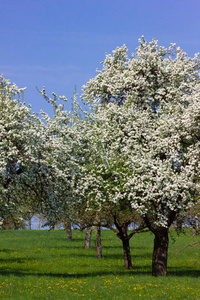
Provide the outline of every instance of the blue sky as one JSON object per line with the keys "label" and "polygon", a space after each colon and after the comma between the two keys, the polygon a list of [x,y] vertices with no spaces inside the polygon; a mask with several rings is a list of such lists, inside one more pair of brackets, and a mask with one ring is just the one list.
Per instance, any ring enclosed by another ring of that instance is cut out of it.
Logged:
{"label": "blue sky", "polygon": [[16,83],[20,87],[27,87],[25,94],[26,104],[32,104],[32,111],[38,112],[42,109],[51,114],[51,108],[43,99],[36,89],[36,85],[40,90],[44,85],[49,95],[54,91],[57,95],[64,95],[70,100],[73,94],[75,84],[79,95],[81,94],[81,88],[88,80],[96,75],[95,69],[101,68],[100,62],[104,60],[106,53],[110,53],[118,46],[127,45],[130,55],[138,45],[138,39],[143,35],[149,41],[156,38],[161,46],[168,46],[172,42],[179,46],[191,56],[200,51],[200,0],[194,0],[33,0],[0,0],[0,71],[6,79]]}

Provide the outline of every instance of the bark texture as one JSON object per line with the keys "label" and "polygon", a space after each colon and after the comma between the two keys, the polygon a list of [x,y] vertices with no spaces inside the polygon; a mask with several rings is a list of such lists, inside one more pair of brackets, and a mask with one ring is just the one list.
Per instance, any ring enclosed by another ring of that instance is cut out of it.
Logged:
{"label": "bark texture", "polygon": [[72,240],[72,233],[71,226],[71,222],[67,222],[67,227],[66,225],[67,229],[67,238],[68,240]]}
{"label": "bark texture", "polygon": [[155,276],[166,276],[167,274],[167,264],[168,246],[169,242],[168,235],[168,229],[166,228],[162,228],[162,229],[157,232],[156,232],[154,240],[154,246],[152,262],[152,275]]}
{"label": "bark texture", "polygon": [[29,230],[31,230],[31,225],[32,225],[31,221],[31,217],[29,217],[28,222],[29,226]]}
{"label": "bark texture", "polygon": [[85,239],[85,243],[84,248],[86,249],[90,248],[90,244],[92,231],[92,227],[89,227],[88,229],[87,227]]}
{"label": "bark texture", "polygon": [[97,258],[100,259],[102,258],[102,252],[101,237],[101,230],[99,225],[97,228]]}
{"label": "bark texture", "polygon": [[119,232],[119,236],[122,241],[123,247],[124,261],[125,269],[128,270],[128,269],[130,270],[134,269],[132,267],[131,257],[129,241],[128,232],[128,226],[123,226]]}

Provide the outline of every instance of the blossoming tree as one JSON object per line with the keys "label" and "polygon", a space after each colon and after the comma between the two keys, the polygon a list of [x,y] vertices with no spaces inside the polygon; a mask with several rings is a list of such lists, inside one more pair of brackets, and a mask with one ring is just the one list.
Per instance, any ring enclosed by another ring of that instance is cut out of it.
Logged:
{"label": "blossoming tree", "polygon": [[24,168],[24,160],[29,156],[29,152],[27,146],[28,141],[30,141],[30,130],[31,119],[30,108],[26,107],[24,103],[21,102],[21,98],[24,89],[19,89],[15,84],[11,84],[9,81],[4,79],[1,74],[0,79],[0,201],[1,219],[4,220],[11,211],[19,210],[19,205],[15,205],[19,199],[18,195],[15,193],[17,184],[17,181]]}
{"label": "blossoming tree", "polygon": [[181,49],[171,44],[168,49],[158,46],[157,41],[153,40],[148,44],[143,37],[139,42],[139,46],[135,54],[128,58],[126,46],[116,48],[112,55],[107,55],[101,71],[83,87],[82,100],[90,105],[92,113],[84,131],[84,138],[87,138],[87,149],[91,162],[89,166],[85,164],[85,174],[81,180],[81,195],[86,195],[88,210],[90,206],[90,201],[94,201],[99,211],[105,206],[114,204],[134,211],[142,217],[147,226],[155,235],[152,263],[152,275],[167,275],[168,230],[179,213],[195,204],[196,199],[195,192],[198,187],[200,147],[199,131],[200,127],[200,84],[199,71],[200,63],[197,55],[193,58],[188,57]]}
{"label": "blossoming tree", "polygon": [[[54,96],[53,104],[55,117],[52,119],[42,111],[40,117],[30,113],[30,108],[25,105],[22,101],[21,96],[23,89],[19,89],[15,84],[12,84],[1,76],[0,81],[0,208],[2,221],[9,215],[26,215],[30,209],[31,213],[36,211],[41,212],[48,220],[49,224],[53,226],[67,211],[66,204],[71,195],[71,185],[73,185],[73,170],[75,170],[75,166],[72,167],[71,151],[72,139],[70,139],[69,113],[63,110],[62,105],[57,107]],[[43,89],[44,97],[45,93]]]}
{"label": "blossoming tree", "polygon": [[52,225],[64,216],[69,216],[70,211],[74,213],[74,218],[79,217],[78,209],[90,212],[91,219],[98,225],[102,224],[108,227],[114,223],[116,227],[116,234],[122,239],[126,269],[132,269],[129,245],[129,239],[136,231],[128,235],[128,227],[136,215],[143,221],[137,230],[142,231],[146,225],[155,236],[152,263],[152,275],[167,275],[168,230],[178,215],[198,202],[195,190],[199,190],[200,148],[200,83],[199,70],[200,64],[197,54],[193,59],[173,44],[168,48],[160,47],[155,39],[148,44],[142,37],[135,53],[129,59],[126,46],[116,49],[112,55],[106,55],[102,70],[83,87],[82,99],[90,108],[84,119],[78,118],[76,107],[73,115],[64,110],[64,106],[57,104],[57,96],[53,93],[53,99],[47,97],[44,88],[41,92],[47,101],[53,105],[55,118],[51,119],[46,113],[41,113],[42,119],[30,114],[30,109],[23,103],[13,98],[22,91],[1,77],[0,120],[0,198],[1,219],[8,211],[20,209],[16,199],[29,199],[30,191],[34,194],[33,200],[38,202],[39,207]]}
{"label": "blossoming tree", "polygon": [[42,124],[39,131],[41,136],[40,147],[40,160],[38,161],[45,171],[44,178],[46,179],[45,196],[42,203],[41,209],[44,216],[47,219],[50,226],[54,227],[57,222],[64,221],[66,229],[70,230],[71,217],[74,203],[75,203],[74,191],[76,183],[75,179],[79,171],[79,166],[76,160],[74,153],[76,146],[75,132],[72,125],[76,120],[76,93],[74,96],[73,103],[75,107],[73,112],[65,110],[65,102],[68,100],[63,96],[58,97],[55,93],[52,93],[53,97],[48,97],[43,87],[41,93],[45,100],[51,104],[54,112],[54,117],[52,118],[47,114],[41,111]]}

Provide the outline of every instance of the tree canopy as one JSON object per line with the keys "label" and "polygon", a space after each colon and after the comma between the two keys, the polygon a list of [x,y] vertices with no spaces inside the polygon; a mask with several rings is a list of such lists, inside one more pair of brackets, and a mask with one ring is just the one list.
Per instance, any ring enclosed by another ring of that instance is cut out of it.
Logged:
{"label": "tree canopy", "polygon": [[[152,268],[153,275],[166,275],[167,269],[168,231],[178,215],[199,203],[200,139],[200,62],[197,54],[192,59],[182,50],[173,43],[167,48],[159,46],[157,40],[152,40],[149,44],[142,36],[135,54],[128,56],[128,50],[125,45],[114,50],[112,55],[106,54],[102,69],[97,71],[98,74],[83,87],[82,101],[86,104],[88,111],[82,111],[79,117],[76,95],[74,97],[74,111],[67,112],[62,104],[58,105],[59,100],[66,100],[64,96],[58,98],[53,92],[53,99],[48,97],[44,88],[41,92],[45,99],[52,104],[54,111],[54,119],[41,111],[40,117],[30,113],[30,109],[22,102],[14,98],[23,91],[1,77],[0,119],[0,196],[1,218],[5,217],[8,207],[17,208],[19,198],[28,201],[31,192],[40,209],[52,225],[63,217],[70,217],[78,222],[88,222],[89,227],[92,223],[109,227],[115,225],[118,237],[122,239],[125,255],[129,257],[130,251],[128,241],[137,230],[128,235],[128,227],[136,217],[139,226],[137,231],[143,231],[146,226],[155,235]],[[130,260],[125,267],[132,268]]]}
{"label": "tree canopy", "polygon": [[[88,103],[93,112],[84,130],[84,139],[87,137],[90,164],[86,163],[86,171],[81,180],[82,193],[86,191],[87,199],[99,204],[99,209],[104,206],[104,202],[126,207],[137,212],[144,220],[149,229],[155,234],[155,244],[153,264],[153,275],[162,275],[166,273],[168,237],[168,230],[170,226],[180,212],[191,207],[196,200],[195,194],[199,187],[199,173],[200,141],[199,137],[200,123],[200,95],[199,60],[197,55],[193,58],[188,57],[180,48],[172,44],[168,49],[158,46],[158,42],[154,40],[148,44],[143,38],[139,42],[139,46],[135,54],[128,58],[126,46],[116,48],[112,55],[106,55],[102,70],[84,86],[82,98],[84,102]],[[165,262],[163,267],[163,257],[165,257]]]}

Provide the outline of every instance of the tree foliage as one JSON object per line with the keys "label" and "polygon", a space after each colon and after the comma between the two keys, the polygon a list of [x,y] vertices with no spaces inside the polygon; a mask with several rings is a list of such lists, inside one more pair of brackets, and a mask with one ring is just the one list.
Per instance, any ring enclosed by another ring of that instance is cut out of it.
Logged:
{"label": "tree foliage", "polygon": [[[159,46],[157,41],[153,40],[149,43],[142,37],[136,52],[129,57],[126,46],[116,48],[111,55],[107,53],[101,70],[97,71],[97,76],[90,80],[83,88],[82,100],[86,105],[89,111],[82,111],[79,117],[76,93],[73,100],[74,108],[72,112],[65,111],[64,104],[59,104],[60,99],[66,101],[66,97],[57,97],[53,92],[53,99],[47,96],[44,87],[41,93],[47,102],[51,103],[54,113],[54,119],[42,111],[39,117],[30,113],[30,108],[16,98],[22,91],[1,77],[0,120],[0,196],[1,218],[5,218],[8,211],[19,209],[21,200],[30,204],[30,196],[34,204],[43,214],[52,226],[61,218],[90,226],[94,224],[106,226],[113,229],[122,240],[126,258],[130,254],[128,241],[134,233],[148,227],[155,236],[152,269],[153,275],[166,275],[167,268],[168,230],[171,225],[183,212],[198,206],[199,201],[200,139],[200,62],[197,54],[192,59],[182,50],[173,43],[167,48]],[[128,236],[128,227],[136,218],[139,227]],[[126,267],[131,268],[131,261],[129,261]]]}
{"label": "tree foliage", "polygon": [[[139,42],[139,46],[135,54],[128,58],[126,47],[117,48],[112,55],[107,55],[101,71],[83,87],[82,99],[89,104],[93,111],[88,118],[87,124],[84,130],[84,139],[87,139],[87,150],[90,164],[86,163],[81,185],[83,194],[87,195],[88,207],[90,201],[97,203],[99,211],[107,203],[114,204],[120,208],[125,207],[136,212],[142,217],[149,228],[155,235],[155,243],[159,249],[155,249],[153,259],[153,275],[162,275],[166,274],[168,238],[168,229],[179,213],[195,204],[196,200],[195,193],[198,188],[200,148],[199,132],[200,110],[200,97],[199,60],[197,55],[193,58],[188,57],[186,53],[172,45],[168,49],[158,46],[157,41],[154,40],[148,44],[143,38]],[[164,251],[159,258],[162,246]]]}

